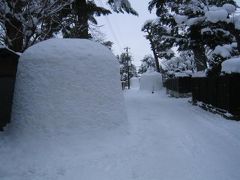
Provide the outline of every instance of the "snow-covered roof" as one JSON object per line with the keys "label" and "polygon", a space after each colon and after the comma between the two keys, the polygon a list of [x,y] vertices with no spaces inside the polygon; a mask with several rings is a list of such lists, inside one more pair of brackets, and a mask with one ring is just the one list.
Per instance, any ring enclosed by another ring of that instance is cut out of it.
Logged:
{"label": "snow-covered roof", "polygon": [[223,62],[222,65],[222,72],[229,73],[229,74],[234,73],[240,73],[240,57],[234,57],[236,58],[232,58]]}

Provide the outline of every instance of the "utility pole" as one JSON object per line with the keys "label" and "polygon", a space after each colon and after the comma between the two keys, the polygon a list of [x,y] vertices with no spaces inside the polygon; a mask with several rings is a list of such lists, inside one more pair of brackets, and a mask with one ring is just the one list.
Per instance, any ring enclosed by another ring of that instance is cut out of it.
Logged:
{"label": "utility pole", "polygon": [[130,73],[129,70],[130,72],[129,67],[129,60],[130,62],[129,56],[129,52],[130,48],[129,47],[125,47],[127,48],[123,48],[126,50],[127,60],[127,71],[128,85],[128,89],[130,89]]}

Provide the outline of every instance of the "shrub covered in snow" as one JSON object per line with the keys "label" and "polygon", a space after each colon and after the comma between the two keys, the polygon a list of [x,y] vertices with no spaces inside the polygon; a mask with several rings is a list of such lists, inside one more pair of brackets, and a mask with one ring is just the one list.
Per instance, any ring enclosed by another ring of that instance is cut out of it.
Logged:
{"label": "shrub covered in snow", "polygon": [[162,75],[160,73],[151,71],[147,71],[146,73],[142,74],[140,81],[140,90],[144,90],[152,92],[155,92],[161,90],[163,86],[162,81]]}
{"label": "shrub covered in snow", "polygon": [[82,134],[101,133],[118,127],[126,123],[126,115],[124,107],[123,97],[120,85],[119,66],[115,57],[107,48],[97,43],[87,40],[71,39],[52,39],[37,44],[25,51],[21,57],[18,68],[12,118],[12,126],[17,127],[26,133],[31,132],[31,137],[35,134],[56,134],[69,135],[76,134],[79,138]]}
{"label": "shrub covered in snow", "polygon": [[232,58],[223,62],[222,65],[222,72],[229,73],[229,74],[234,73],[240,73],[240,59],[239,57],[237,58]]}

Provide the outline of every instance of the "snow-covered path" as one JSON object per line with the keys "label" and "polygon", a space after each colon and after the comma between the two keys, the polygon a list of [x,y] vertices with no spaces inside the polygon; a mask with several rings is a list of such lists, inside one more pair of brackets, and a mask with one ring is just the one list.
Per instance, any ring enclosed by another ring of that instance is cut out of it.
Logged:
{"label": "snow-covered path", "polygon": [[211,180],[236,180],[240,179],[240,122],[228,121],[219,116],[207,112],[188,103],[186,99],[168,98],[163,91],[158,94],[149,94],[138,91],[129,91],[126,95],[127,107],[130,120],[134,129],[133,134],[139,143],[137,150],[139,154],[139,158],[134,167],[137,179],[150,179],[154,180],[161,179],[167,179],[171,180],[175,179],[192,180],[198,179]]}
{"label": "snow-covered path", "polygon": [[240,122],[228,121],[217,115],[212,114],[205,111],[188,103],[186,99],[177,99],[167,97],[164,91],[153,94],[136,90],[125,91],[126,105],[128,110],[129,122],[129,135],[120,136],[115,136],[95,139],[75,140],[72,142],[63,142],[61,146],[53,144],[42,147],[40,142],[36,142],[36,148],[30,149],[23,143],[19,143],[13,140],[9,143],[0,138],[0,180],[240,180]]}

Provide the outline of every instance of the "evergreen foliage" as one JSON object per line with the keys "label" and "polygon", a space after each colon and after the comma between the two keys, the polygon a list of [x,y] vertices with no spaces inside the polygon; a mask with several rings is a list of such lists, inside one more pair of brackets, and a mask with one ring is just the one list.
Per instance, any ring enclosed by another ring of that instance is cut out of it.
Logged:
{"label": "evergreen foliage", "polygon": [[[230,57],[225,57],[220,54],[214,55],[213,51],[219,46],[225,47],[230,45],[235,42],[238,43],[236,47],[231,46],[231,55],[239,54],[240,50],[240,39],[239,17],[235,15],[237,6],[235,0],[158,0],[153,0],[149,2],[149,10],[151,11],[156,10],[156,15],[159,17],[151,24],[152,30],[156,33],[152,33],[156,42],[160,42],[161,46],[165,42],[169,43],[169,48],[176,46],[179,52],[189,50],[191,50],[194,56],[194,60],[197,72],[208,68],[208,71],[214,71],[217,69],[213,74],[219,73],[219,67],[223,61]],[[166,33],[162,34],[162,29],[167,29]],[[162,51],[165,48],[161,48]],[[213,54],[210,57],[209,54]]]}
{"label": "evergreen foliage", "polygon": [[117,57],[119,61],[120,65],[120,69],[121,81],[123,81],[127,82],[128,80],[128,71],[129,73],[129,78],[132,79],[130,78],[135,77],[137,76],[137,72],[136,67],[135,65],[131,63],[133,59],[132,60],[132,56],[126,53],[122,53],[121,55]]}
{"label": "evergreen foliage", "polygon": [[143,73],[147,72],[148,69],[152,69],[156,71],[156,66],[154,58],[153,59],[152,55],[147,55],[141,60],[141,64],[138,70],[139,75],[140,74],[144,74]]}
{"label": "evergreen foliage", "polygon": [[[95,17],[98,16],[111,14],[110,10],[103,7],[97,6],[93,0],[30,0],[32,1],[24,0],[18,1],[0,0],[0,44],[4,44],[14,51],[23,52],[27,48],[37,42],[48,39],[55,36],[60,33],[63,37],[74,38],[90,38],[91,36],[89,29],[89,22],[93,24],[97,24]],[[133,10],[130,4],[127,0],[116,0],[112,1],[107,1],[109,5],[113,8],[113,11],[122,13],[125,12],[137,15],[136,11]]]}

